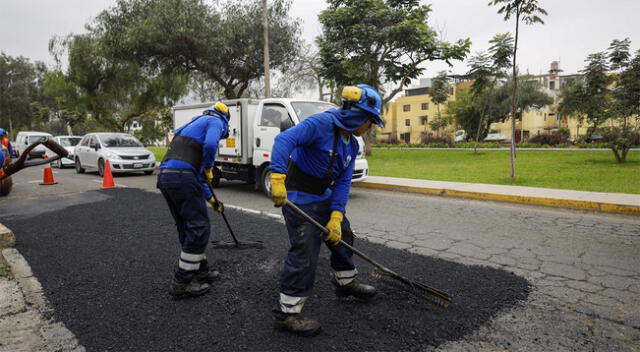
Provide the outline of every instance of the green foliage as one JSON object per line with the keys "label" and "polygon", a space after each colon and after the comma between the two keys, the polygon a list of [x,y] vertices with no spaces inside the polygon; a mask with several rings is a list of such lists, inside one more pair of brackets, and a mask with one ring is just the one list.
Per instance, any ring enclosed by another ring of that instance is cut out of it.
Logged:
{"label": "green foliage", "polygon": [[12,277],[12,273],[11,268],[9,265],[0,263],[0,277],[10,278]]}
{"label": "green foliage", "polygon": [[[31,129],[35,123],[48,119],[46,112],[46,101],[42,95],[42,77],[45,73],[44,65],[36,63],[34,64],[27,59],[22,57],[15,58],[0,52],[0,127],[4,128],[8,130],[10,120],[14,131],[25,129]],[[38,113],[38,117],[35,120],[32,114],[34,111]]]}
{"label": "green foliage", "polygon": [[462,60],[468,52],[470,44],[469,40],[459,40],[453,44],[439,40],[436,32],[427,23],[431,7],[412,0],[329,0],[327,9],[318,16],[323,28],[322,34],[317,38],[323,70],[322,75],[340,85],[359,83],[365,83],[380,89],[383,83],[393,83],[396,87],[391,91],[384,94],[384,102],[388,101],[405,87],[411,80],[420,76],[424,70],[423,63],[435,60],[443,60],[449,63],[453,60]]}
{"label": "green foliage", "polygon": [[439,105],[445,103],[449,96],[450,86],[448,83],[448,79],[446,71],[442,71],[431,81],[431,86],[429,90],[429,94],[432,100],[438,107],[439,112]]}
{"label": "green foliage", "polygon": [[[199,72],[220,86],[226,98],[240,98],[253,80],[262,77],[264,44],[261,0],[225,1],[217,7],[207,5],[203,0],[134,0],[128,1],[120,0],[117,6],[100,14],[96,28],[105,44],[117,58],[133,58],[141,65],[153,70],[187,73]],[[270,36],[269,41],[270,67],[284,72],[296,57],[299,46],[300,23],[288,16],[291,1],[283,0],[270,1],[268,19]]]}
{"label": "green foliage", "polygon": [[603,137],[603,140],[613,152],[617,162],[622,163],[626,161],[627,154],[632,146],[640,144],[640,133],[628,127],[605,127],[598,130]]}
{"label": "green foliage", "polygon": [[539,15],[547,15],[546,10],[538,6],[538,0],[491,0],[488,5],[499,6],[498,14],[504,14],[504,21],[508,21],[512,16],[516,16],[517,21],[521,20],[526,24],[532,24],[537,23],[544,24],[544,22]]}

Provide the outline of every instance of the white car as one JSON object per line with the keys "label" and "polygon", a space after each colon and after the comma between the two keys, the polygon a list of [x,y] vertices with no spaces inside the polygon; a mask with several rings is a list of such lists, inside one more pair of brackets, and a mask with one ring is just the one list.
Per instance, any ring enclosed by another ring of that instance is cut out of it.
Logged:
{"label": "white car", "polygon": [[507,140],[509,138],[508,137],[500,133],[489,133],[484,139],[484,141],[489,142],[502,142]]}
{"label": "white car", "polygon": [[[82,137],[80,136],[57,136],[53,138],[57,143],[64,147],[69,153],[67,157],[58,159],[57,161],[51,164],[51,166],[57,166],[58,168],[62,168],[68,166],[75,166],[74,158],[74,154],[75,146],[81,141]],[[48,149],[46,150],[46,156],[50,158],[58,155]]]}
{"label": "white car", "polygon": [[[54,137],[50,134],[45,132],[29,131],[22,131],[17,134],[15,143],[13,146],[15,150],[18,157],[22,154],[27,147],[33,143],[39,141],[43,137]],[[26,159],[39,158],[43,158],[48,150],[43,145],[39,145],[32,149]]]}
{"label": "white car", "polygon": [[91,133],[84,136],[79,144],[76,146],[74,152],[76,173],[83,173],[87,170],[97,170],[102,177],[103,175],[106,162],[108,159],[112,173],[119,173],[142,172],[147,175],[152,174],[156,164],[155,155],[147,149],[132,135],[125,133]]}

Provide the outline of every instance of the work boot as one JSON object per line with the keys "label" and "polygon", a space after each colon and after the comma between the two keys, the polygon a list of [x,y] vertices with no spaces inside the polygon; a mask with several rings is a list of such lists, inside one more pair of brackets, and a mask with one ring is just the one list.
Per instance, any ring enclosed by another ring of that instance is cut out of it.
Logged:
{"label": "work boot", "polygon": [[318,321],[306,317],[299,313],[293,314],[289,314],[274,310],[273,312],[275,319],[275,327],[284,330],[303,336],[311,337],[316,335],[321,332],[321,327]]}
{"label": "work boot", "polygon": [[210,285],[212,284],[214,280],[218,279],[220,274],[218,271],[214,270],[210,270],[208,271],[198,271],[194,276],[194,280],[200,283],[205,283]]}
{"label": "work boot", "polygon": [[370,300],[374,297],[376,293],[376,289],[372,286],[361,283],[356,279],[355,279],[346,285],[339,285],[335,280],[331,280],[335,287],[335,293],[337,297],[345,297],[352,296],[358,299],[366,301]]}
{"label": "work boot", "polygon": [[202,295],[208,292],[210,288],[209,284],[200,282],[194,279],[189,282],[184,283],[177,280],[174,277],[169,288],[169,294],[175,298],[190,297],[194,297]]}

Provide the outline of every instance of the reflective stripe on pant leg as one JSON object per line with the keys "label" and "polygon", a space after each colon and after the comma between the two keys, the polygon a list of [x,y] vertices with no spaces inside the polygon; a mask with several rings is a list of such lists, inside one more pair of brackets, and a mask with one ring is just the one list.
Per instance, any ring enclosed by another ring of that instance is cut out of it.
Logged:
{"label": "reflective stripe on pant leg", "polygon": [[178,266],[181,269],[188,271],[197,271],[200,267],[200,262],[205,259],[205,254],[195,254],[187,253],[183,251],[180,255],[180,258]]}
{"label": "reflective stripe on pant leg", "polygon": [[357,269],[351,269],[353,270],[336,271],[334,272],[334,276],[337,282],[341,287],[350,283],[354,280],[358,273]]}
{"label": "reflective stripe on pant leg", "polygon": [[301,313],[302,308],[304,304],[308,297],[300,297],[290,296],[280,292],[279,308],[283,313],[294,314]]}

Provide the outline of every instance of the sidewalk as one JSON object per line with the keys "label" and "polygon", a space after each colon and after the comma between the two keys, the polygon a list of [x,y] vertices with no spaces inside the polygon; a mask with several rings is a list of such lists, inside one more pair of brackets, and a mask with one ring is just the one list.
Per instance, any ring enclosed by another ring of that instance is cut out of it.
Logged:
{"label": "sidewalk", "polygon": [[640,216],[640,195],[634,194],[591,192],[529,187],[471,183],[450,182],[374,176],[370,176],[364,181],[351,184],[356,187],[435,195],[459,197],[545,206],[631,215]]}

